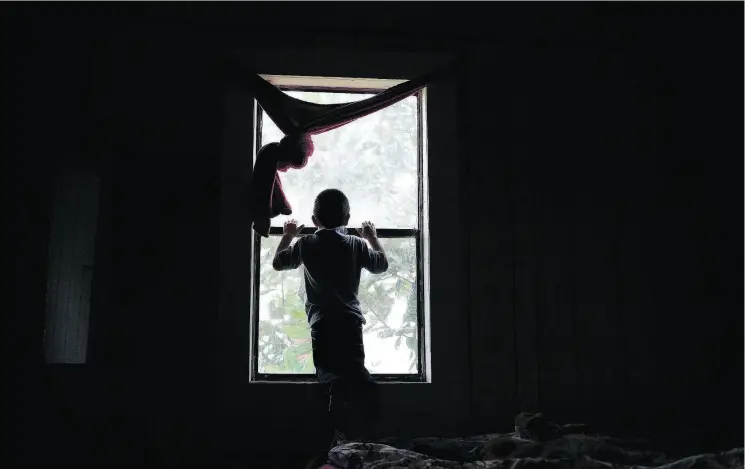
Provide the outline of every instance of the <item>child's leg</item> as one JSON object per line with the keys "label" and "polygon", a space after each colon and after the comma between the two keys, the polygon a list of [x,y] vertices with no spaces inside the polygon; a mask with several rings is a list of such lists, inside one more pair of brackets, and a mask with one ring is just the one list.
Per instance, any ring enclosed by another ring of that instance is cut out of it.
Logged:
{"label": "child's leg", "polygon": [[337,431],[346,432],[346,393],[343,388],[341,377],[340,366],[343,362],[340,358],[338,344],[338,325],[328,321],[321,321],[314,326],[311,331],[312,347],[317,379],[325,389],[323,397],[324,415],[324,432],[330,445],[334,445],[337,438]]}
{"label": "child's leg", "polygon": [[336,429],[350,437],[361,436],[368,432],[368,427],[376,422],[379,412],[379,402],[377,388],[364,364],[365,358],[361,322],[354,320],[322,320],[315,324],[311,331],[314,359],[319,381],[329,383],[329,408],[330,418]]}
{"label": "child's leg", "polygon": [[350,386],[350,391],[348,396],[349,402],[347,414],[347,420],[350,436],[357,440],[369,440],[374,439],[380,419],[380,404],[379,387],[375,382],[369,381],[362,381]]}

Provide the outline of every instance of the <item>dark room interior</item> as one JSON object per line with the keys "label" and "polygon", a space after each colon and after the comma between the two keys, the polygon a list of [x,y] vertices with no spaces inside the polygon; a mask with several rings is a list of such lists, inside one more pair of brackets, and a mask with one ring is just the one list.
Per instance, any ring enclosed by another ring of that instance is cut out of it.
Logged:
{"label": "dark room interior", "polygon": [[[47,462],[102,467],[148,464],[230,467],[303,467],[319,445],[317,387],[310,383],[256,382],[252,373],[252,274],[251,190],[256,106],[241,82],[222,73],[224,62],[234,59],[264,75],[409,80],[444,65],[451,68],[427,88],[428,252],[423,300],[427,305],[427,365],[421,381],[380,383],[384,406],[382,432],[391,437],[448,437],[513,432],[517,414],[539,412],[555,423],[585,423],[592,433],[649,440],[661,450],[683,456],[732,450],[743,445],[743,2],[477,2],[243,2],[3,3],[9,192],[15,289],[6,345],[11,369],[6,402],[14,467]],[[52,337],[59,328],[76,328],[76,339]],[[51,318],[52,293],[61,305]]]}

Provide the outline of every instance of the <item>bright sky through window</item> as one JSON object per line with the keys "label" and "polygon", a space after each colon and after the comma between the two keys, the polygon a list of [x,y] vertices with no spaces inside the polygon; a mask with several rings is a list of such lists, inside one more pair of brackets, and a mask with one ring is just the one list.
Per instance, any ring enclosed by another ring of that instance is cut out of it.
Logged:
{"label": "bright sky through window", "polygon": [[[372,220],[380,231],[379,236],[389,259],[389,271],[380,275],[372,275],[363,270],[359,296],[367,323],[364,329],[367,368],[374,374],[393,375],[412,375],[420,372],[420,284],[418,280],[419,240],[420,154],[419,141],[420,122],[418,96],[412,96],[398,103],[339,128],[313,137],[315,150],[305,168],[280,173],[285,193],[293,209],[291,217],[280,216],[272,220],[272,227],[281,227],[287,218],[295,218],[310,229],[314,197],[325,188],[339,188],[349,197],[351,209],[350,227],[358,227],[363,220]],[[280,236],[260,240],[254,262],[258,262],[258,303],[255,356],[258,374],[310,374],[314,373],[307,320],[304,310],[305,297],[302,268],[293,271],[275,272],[270,264]],[[309,91],[289,91],[290,96],[317,103],[344,103],[367,98],[370,94]],[[258,132],[261,145],[280,140],[283,135],[262,110]]]}

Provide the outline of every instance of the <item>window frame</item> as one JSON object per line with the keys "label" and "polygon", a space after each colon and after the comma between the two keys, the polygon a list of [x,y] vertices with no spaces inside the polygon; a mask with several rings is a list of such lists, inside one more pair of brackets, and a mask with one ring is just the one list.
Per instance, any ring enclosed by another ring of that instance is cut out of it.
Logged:
{"label": "window frame", "polygon": [[[414,238],[416,254],[417,296],[417,372],[402,374],[372,374],[375,380],[381,382],[428,382],[428,376],[426,324],[425,243],[423,238],[426,234],[425,178],[426,126],[426,87],[411,96],[416,97],[417,105],[417,228],[375,228],[379,238]],[[252,274],[250,320],[250,382],[316,382],[316,374],[278,373],[260,373],[258,365],[259,353],[259,342],[258,338],[260,314],[260,262],[261,236],[254,231],[251,255],[251,270]],[[291,83],[274,83],[282,91],[316,91],[334,93],[366,94],[380,92],[385,86],[374,87],[370,84],[376,80],[363,80],[365,86],[331,86],[320,84],[324,81],[322,77],[288,77]],[[263,110],[258,102],[254,99],[254,162],[262,145]],[[282,234],[282,227],[270,227],[269,236],[277,236]],[[312,234],[317,230],[313,227],[307,227],[300,231],[302,235]],[[304,85],[296,83],[305,79],[314,81],[314,85]],[[344,83],[352,79],[336,79]],[[389,80],[379,80],[379,82],[388,84]]]}

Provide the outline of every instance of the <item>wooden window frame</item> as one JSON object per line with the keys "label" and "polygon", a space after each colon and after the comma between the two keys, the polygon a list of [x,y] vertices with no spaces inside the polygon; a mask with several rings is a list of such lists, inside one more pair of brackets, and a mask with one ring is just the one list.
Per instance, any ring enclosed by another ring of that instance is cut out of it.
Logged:
{"label": "wooden window frame", "polygon": [[[418,356],[416,373],[382,374],[372,373],[374,380],[384,382],[427,382],[426,374],[427,366],[425,314],[425,257],[423,236],[425,236],[425,182],[426,114],[425,109],[426,89],[413,94],[417,100],[417,176],[418,180],[417,229],[405,229],[375,228],[379,238],[414,238],[417,257],[417,352]],[[402,82],[398,80],[361,79],[262,75],[262,77],[284,91],[317,91],[333,93],[373,93]],[[258,349],[259,315],[260,267],[259,262],[262,237],[254,232],[252,256],[251,343],[251,369],[250,382],[313,382],[317,379],[314,374],[298,374],[262,373],[258,371]],[[262,146],[262,110],[259,104],[255,102],[255,155]],[[282,227],[270,227],[269,236],[282,236]],[[316,228],[307,227],[300,231],[302,235],[313,234]]]}

